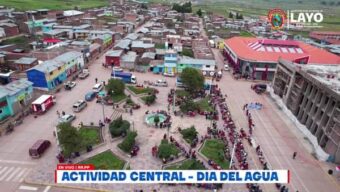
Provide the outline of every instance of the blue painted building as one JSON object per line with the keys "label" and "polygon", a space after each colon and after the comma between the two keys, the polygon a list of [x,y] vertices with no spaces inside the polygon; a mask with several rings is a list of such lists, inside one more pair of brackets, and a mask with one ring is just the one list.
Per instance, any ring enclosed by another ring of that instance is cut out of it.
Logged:
{"label": "blue painted building", "polygon": [[40,89],[50,91],[48,90],[53,90],[54,88],[60,84],[61,84],[67,79],[67,75],[65,71],[65,66],[63,63],[55,61],[56,60],[48,60],[43,63],[36,66],[26,71],[27,76],[28,80],[32,82],[33,83],[33,87]]}
{"label": "blue painted building", "polygon": [[82,53],[74,51],[70,51],[58,56],[52,60],[48,60],[26,71],[27,76],[29,81],[33,82],[33,87],[38,89],[47,90],[47,91],[55,89],[59,85],[66,81],[68,77],[84,68],[84,58]]}
{"label": "blue painted building", "polygon": [[25,79],[21,79],[12,82],[4,86],[0,86],[0,121],[10,116],[14,115],[23,110],[26,106],[30,105],[31,101],[33,98],[33,86],[32,88],[33,83]]}
{"label": "blue painted building", "polygon": [[169,50],[165,53],[164,58],[164,69],[163,73],[166,75],[175,75],[177,72],[177,67],[178,55],[176,51],[172,50]]}

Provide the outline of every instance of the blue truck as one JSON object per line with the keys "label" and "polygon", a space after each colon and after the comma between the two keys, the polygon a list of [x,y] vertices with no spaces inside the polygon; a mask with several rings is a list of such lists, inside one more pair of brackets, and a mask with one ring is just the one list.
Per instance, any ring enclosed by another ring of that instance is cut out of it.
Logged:
{"label": "blue truck", "polygon": [[122,72],[116,71],[112,71],[111,78],[118,79],[122,80],[124,83],[131,83],[136,84],[137,82],[137,80],[135,76],[131,73]]}

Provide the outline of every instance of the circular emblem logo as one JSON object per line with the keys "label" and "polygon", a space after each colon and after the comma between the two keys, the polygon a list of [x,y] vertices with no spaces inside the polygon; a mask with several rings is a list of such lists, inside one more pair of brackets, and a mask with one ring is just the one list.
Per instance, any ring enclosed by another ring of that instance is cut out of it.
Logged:
{"label": "circular emblem logo", "polygon": [[277,30],[283,28],[284,23],[287,17],[285,12],[281,9],[271,9],[273,10],[269,10],[268,15],[268,19],[272,27],[272,29]]}

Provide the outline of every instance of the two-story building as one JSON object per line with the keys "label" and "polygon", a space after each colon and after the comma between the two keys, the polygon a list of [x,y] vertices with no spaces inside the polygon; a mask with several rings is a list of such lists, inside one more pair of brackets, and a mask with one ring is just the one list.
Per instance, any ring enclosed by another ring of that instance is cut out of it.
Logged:
{"label": "two-story building", "polygon": [[32,82],[29,81],[25,79],[21,79],[14,81],[4,86],[0,86],[0,121],[10,116],[12,116],[23,110],[26,106],[30,104],[30,103],[33,98],[33,93]]}
{"label": "two-story building", "polygon": [[70,51],[58,56],[52,60],[48,60],[26,71],[27,76],[29,81],[33,82],[33,87],[39,89],[48,90],[52,90],[65,81],[73,74],[81,70],[84,66],[84,58],[82,53],[74,51]]}

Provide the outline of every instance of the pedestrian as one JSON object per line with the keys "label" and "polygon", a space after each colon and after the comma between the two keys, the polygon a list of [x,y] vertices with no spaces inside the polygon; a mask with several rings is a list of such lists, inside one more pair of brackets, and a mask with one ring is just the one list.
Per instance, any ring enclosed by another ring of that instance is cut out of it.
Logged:
{"label": "pedestrian", "polygon": [[64,116],[66,114],[63,110],[62,112],[62,116]]}
{"label": "pedestrian", "polygon": [[60,118],[60,112],[57,110],[56,112],[59,118]]}
{"label": "pedestrian", "polygon": [[98,80],[99,79],[95,78],[95,82],[97,85]]}
{"label": "pedestrian", "polygon": [[133,115],[133,111],[131,107],[130,109],[130,115],[132,116]]}
{"label": "pedestrian", "polygon": [[297,152],[294,152],[293,155],[293,159],[295,159],[297,155]]}

